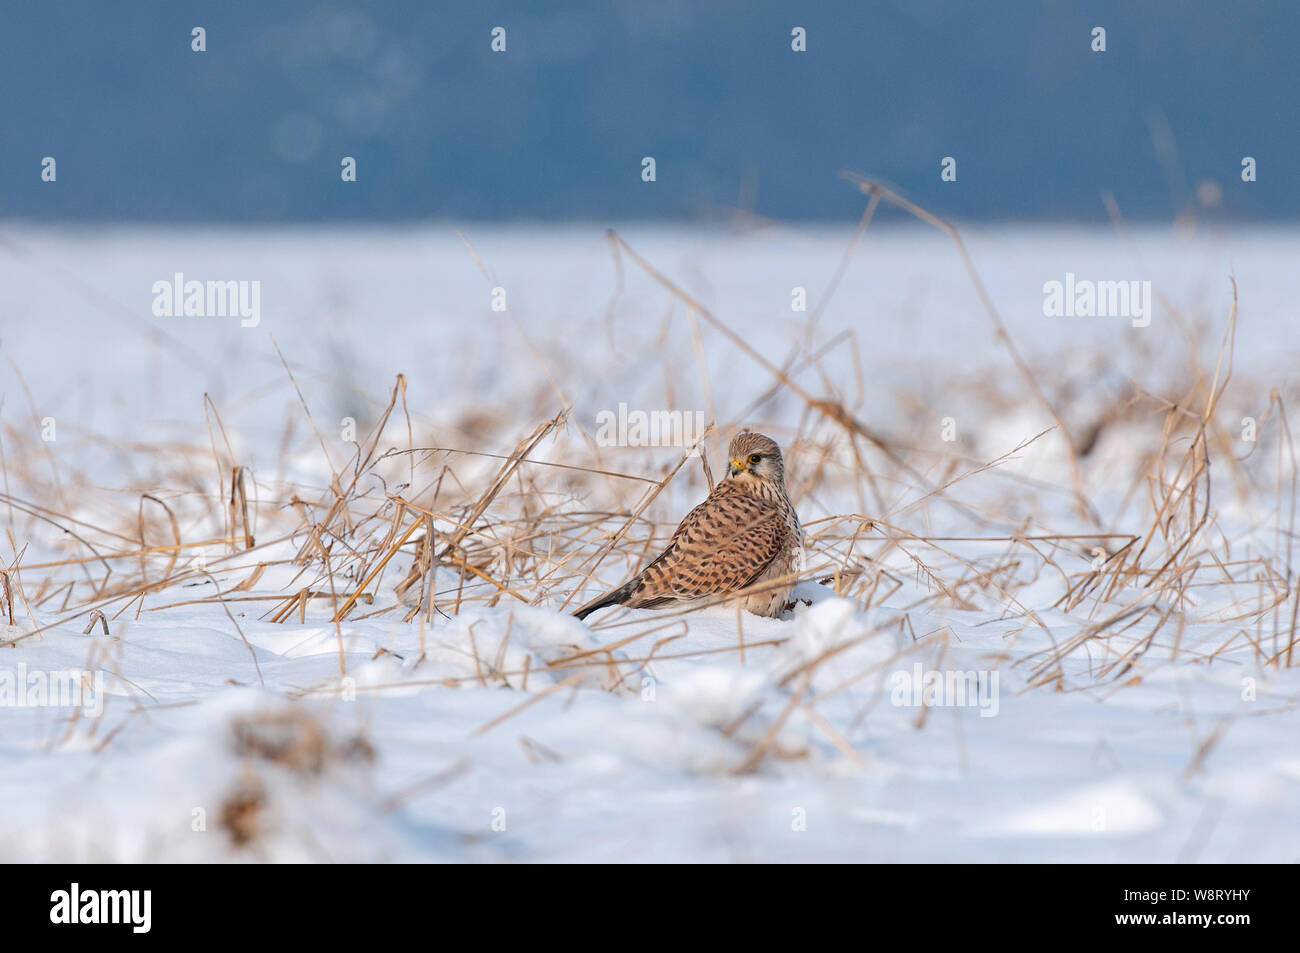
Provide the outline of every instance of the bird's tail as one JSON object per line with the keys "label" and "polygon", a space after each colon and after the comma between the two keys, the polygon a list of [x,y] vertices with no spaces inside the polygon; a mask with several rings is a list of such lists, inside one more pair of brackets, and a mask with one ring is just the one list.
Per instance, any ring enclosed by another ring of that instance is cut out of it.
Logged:
{"label": "bird's tail", "polygon": [[638,579],[634,579],[588,603],[572,614],[580,620],[585,619],[589,614],[602,608],[621,604],[631,595],[638,583]]}

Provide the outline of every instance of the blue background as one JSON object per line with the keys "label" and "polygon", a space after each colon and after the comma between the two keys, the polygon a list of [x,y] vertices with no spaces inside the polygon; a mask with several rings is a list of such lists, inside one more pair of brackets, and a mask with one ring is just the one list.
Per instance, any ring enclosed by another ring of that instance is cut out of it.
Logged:
{"label": "blue background", "polygon": [[[777,219],[853,219],[863,203],[837,175],[846,168],[887,180],[917,201],[957,218],[1104,221],[1100,190],[1111,189],[1128,218],[1169,219],[1195,202],[1196,184],[1210,178],[1223,187],[1218,215],[1227,220],[1295,219],[1300,213],[1300,4],[1293,2],[954,2],[950,0],[778,2],[381,2],[368,4],[124,2],[10,3],[0,37],[3,147],[0,151],[0,216],[23,219],[244,221],[447,218],[529,220],[718,219],[740,208]],[[338,161],[346,154],[358,158],[359,182],[342,185]],[[938,162],[946,154],[958,158],[958,184],[941,183]],[[1257,157],[1259,181],[1247,186],[1239,178],[1242,155]],[[40,182],[40,159],[57,158],[58,183]],[[640,182],[640,158],[656,157],[658,182]],[[508,52],[490,51],[490,29],[507,28]],[[1090,51],[1090,30],[1106,26],[1108,52]],[[790,29],[807,28],[808,52],[791,52]],[[207,53],[190,52],[190,29],[207,29]]]}

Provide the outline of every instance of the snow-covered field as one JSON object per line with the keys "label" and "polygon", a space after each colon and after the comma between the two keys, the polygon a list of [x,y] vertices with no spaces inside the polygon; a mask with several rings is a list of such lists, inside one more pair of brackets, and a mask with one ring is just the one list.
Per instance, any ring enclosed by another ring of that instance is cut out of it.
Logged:
{"label": "snow-covered field", "polygon": [[[1,561],[14,609],[0,608],[0,860],[857,861],[1295,861],[1300,858],[1300,657],[1296,642],[1295,448],[1300,382],[1294,279],[1300,232],[1278,229],[1177,234],[1056,229],[962,231],[993,314],[946,236],[916,227],[874,225],[851,250],[852,229],[618,229],[623,246],[595,226],[284,229],[59,229],[9,224],[0,229]],[[684,614],[612,610],[578,623],[568,612],[637,569],[708,489],[706,471],[684,446],[611,445],[599,423],[621,407],[714,423],[701,447],[716,479],[728,436],[742,424],[770,433],[785,449],[792,497],[809,532],[808,575],[784,619],[758,619],[722,605]],[[1044,316],[1044,283],[1150,280],[1152,318]],[[184,280],[258,282],[257,315],[156,315],[155,284]],[[82,709],[59,697],[59,671],[85,678]]]}

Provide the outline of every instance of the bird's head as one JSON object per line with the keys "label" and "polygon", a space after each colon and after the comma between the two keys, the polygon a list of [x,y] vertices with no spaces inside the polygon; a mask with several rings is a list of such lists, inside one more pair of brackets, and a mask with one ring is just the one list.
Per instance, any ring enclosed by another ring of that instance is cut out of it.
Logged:
{"label": "bird's head", "polygon": [[784,474],[782,454],[777,443],[767,436],[749,431],[742,431],[733,438],[728,448],[728,478],[744,480],[754,479],[771,481],[780,486],[784,481]]}

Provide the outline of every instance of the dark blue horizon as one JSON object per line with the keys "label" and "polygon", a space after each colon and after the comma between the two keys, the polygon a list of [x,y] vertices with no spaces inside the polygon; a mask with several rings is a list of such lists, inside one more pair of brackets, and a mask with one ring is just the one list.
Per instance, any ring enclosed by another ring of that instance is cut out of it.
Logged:
{"label": "dark blue horizon", "polygon": [[[853,220],[863,199],[838,173],[850,170],[882,179],[936,213],[967,220],[1105,222],[1104,191],[1134,220],[1169,220],[1192,209],[1225,222],[1300,219],[1296,156],[1300,156],[1300,6],[1282,2],[1151,1],[1134,10],[1119,2],[1016,2],[990,7],[951,0],[904,0],[874,5],[828,0],[809,11],[776,2],[549,4],[544,11],[524,2],[457,3],[437,10],[415,0],[368,4],[205,4],[152,0],[114,8],[76,1],[7,11],[0,51],[6,145],[0,152],[0,217],[43,221],[296,222],[453,219],[558,221],[717,220],[741,211],[779,220]],[[357,182],[340,181],[342,157],[357,159]],[[940,181],[943,157],[957,159],[957,182]],[[191,51],[191,28],[205,28],[207,52]],[[791,50],[791,28],[807,30],[807,52]],[[643,156],[655,157],[657,181],[641,181]],[[506,52],[491,51],[491,29],[506,29]],[[1241,162],[1256,159],[1258,181],[1242,182]],[[1106,52],[1090,49],[1095,26],[1106,28]],[[57,181],[40,180],[45,156],[56,160]]]}

